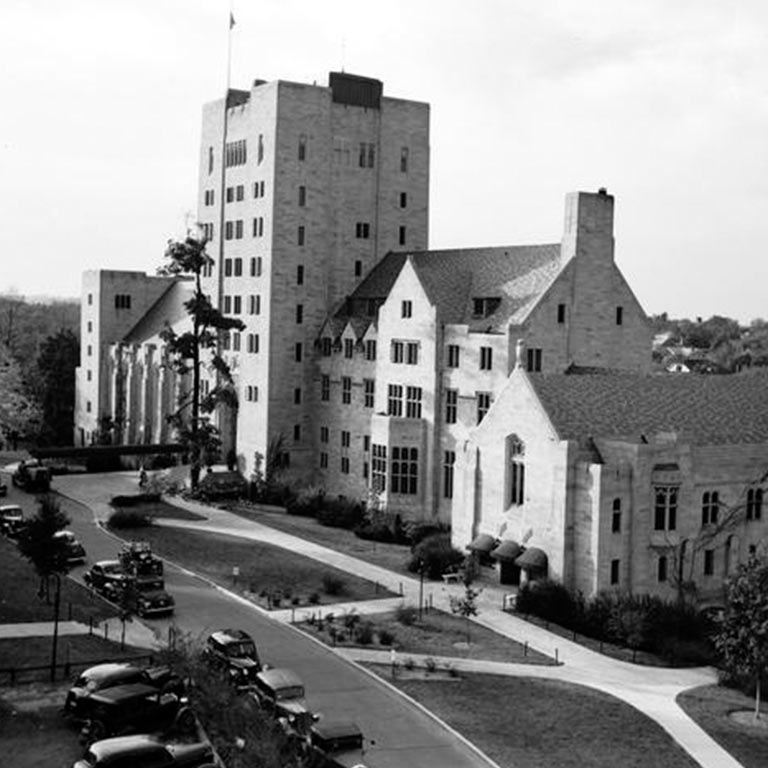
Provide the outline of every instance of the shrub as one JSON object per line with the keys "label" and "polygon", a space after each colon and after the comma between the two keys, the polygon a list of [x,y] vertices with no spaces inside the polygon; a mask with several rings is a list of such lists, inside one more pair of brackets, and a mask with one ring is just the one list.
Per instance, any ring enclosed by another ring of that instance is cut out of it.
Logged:
{"label": "shrub", "polygon": [[409,572],[418,573],[423,564],[425,575],[431,579],[439,579],[445,572],[462,564],[465,556],[451,545],[450,534],[444,533],[437,533],[426,537],[413,548],[412,555],[407,565]]}
{"label": "shrub", "polygon": [[276,506],[281,506],[287,508],[297,499],[297,494],[289,485],[280,483],[261,483],[250,480],[248,496],[251,501]]}
{"label": "shrub", "polygon": [[418,521],[411,521],[403,524],[403,535],[406,542],[410,544],[412,549],[427,537],[432,535],[450,533],[450,528],[442,524],[430,522]]}
{"label": "shrub", "polygon": [[118,509],[109,517],[108,526],[115,529],[132,529],[146,527],[152,525],[152,520],[150,516],[145,513],[129,509]]}
{"label": "shrub", "polygon": [[110,505],[119,508],[131,507],[149,503],[157,503],[160,499],[160,493],[138,493],[130,495],[118,495],[113,497],[110,501]]}
{"label": "shrub", "polygon": [[416,607],[412,605],[400,604],[395,611],[395,617],[397,621],[405,626],[410,626],[416,623],[418,616],[418,611]]}
{"label": "shrub", "polygon": [[323,588],[326,594],[332,596],[337,596],[343,594],[346,588],[346,584],[344,579],[333,574],[324,574],[322,578]]}
{"label": "shrub", "polygon": [[403,663],[403,665],[405,669],[410,671],[414,669],[415,663],[413,659],[414,658],[408,657]]}
{"label": "shrub", "polygon": [[385,543],[392,543],[395,541],[393,533],[389,526],[384,523],[372,523],[368,522],[357,525],[354,529],[354,533],[358,538]]}
{"label": "shrub", "polygon": [[435,660],[431,657],[427,657],[425,660],[425,666],[426,670],[430,673],[434,673],[437,668],[437,664]]}
{"label": "shrub", "polygon": [[320,596],[318,592],[312,592],[309,596],[308,601],[310,605],[315,605],[319,604],[320,600]]}
{"label": "shrub", "polygon": [[391,632],[383,628],[378,634],[379,643],[383,646],[387,646],[388,647],[393,645],[395,641],[395,635]]}
{"label": "shrub", "polygon": [[316,518],[323,505],[324,495],[324,489],[303,489],[295,498],[290,499],[286,505],[286,513],[291,515]]}
{"label": "shrub", "polygon": [[575,607],[576,603],[573,596],[565,586],[558,582],[550,580],[529,582],[522,586],[518,592],[517,601],[517,610],[522,613],[536,615],[545,620],[561,624],[565,626],[571,626],[570,619],[576,614]]}
{"label": "shrub", "polygon": [[298,596],[294,596],[291,600],[291,604],[294,606],[299,606],[301,601],[300,597]]}
{"label": "shrub", "polygon": [[351,630],[355,628],[359,624],[360,620],[360,616],[353,610],[344,614],[343,619],[343,623],[346,628]]}
{"label": "shrub", "polygon": [[372,622],[367,621],[362,623],[356,628],[355,635],[357,642],[362,645],[370,645],[373,641],[374,632]]}
{"label": "shrub", "polygon": [[322,525],[347,529],[351,530],[363,522],[363,508],[361,504],[342,498],[338,498],[333,500],[325,500],[322,509],[320,509],[317,515],[317,519]]}

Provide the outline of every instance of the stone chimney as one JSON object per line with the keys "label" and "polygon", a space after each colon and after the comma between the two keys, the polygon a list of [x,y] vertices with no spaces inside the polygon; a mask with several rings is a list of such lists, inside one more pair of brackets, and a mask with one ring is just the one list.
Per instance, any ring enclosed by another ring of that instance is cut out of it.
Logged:
{"label": "stone chimney", "polygon": [[568,194],[566,198],[564,231],[561,248],[561,258],[563,263],[573,258],[581,260],[602,262],[613,261],[614,253],[613,220],[614,214],[614,199],[605,188],[600,188],[597,193],[577,192]]}

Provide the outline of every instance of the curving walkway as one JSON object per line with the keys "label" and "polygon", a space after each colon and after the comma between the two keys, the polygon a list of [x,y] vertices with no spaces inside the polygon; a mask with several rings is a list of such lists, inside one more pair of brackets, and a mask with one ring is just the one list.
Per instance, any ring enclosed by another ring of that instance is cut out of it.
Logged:
{"label": "curving walkway", "polygon": [[[595,688],[624,700],[657,722],[704,768],[742,768],[741,764],[699,727],[675,702],[677,695],[686,689],[717,682],[716,672],[710,668],[667,669],[633,665],[601,655],[502,610],[505,589],[487,585],[478,599],[478,614],[473,621],[558,660],[559,666],[511,664],[454,658],[443,660],[460,670],[563,680]],[[273,544],[375,582],[402,596],[395,601],[418,604],[419,581],[225,511],[173,497],[166,501],[204,515],[207,519],[191,521],[166,518],[156,522],[164,526],[219,533]],[[91,507],[97,518],[104,519],[111,509],[102,501],[119,492],[135,492],[135,473],[128,475],[110,475],[109,490],[100,482],[97,486],[92,479],[64,476],[58,479],[57,491]],[[450,613],[449,598],[462,592],[462,585],[440,585],[430,582],[424,585],[425,600]],[[355,660],[371,660],[370,654],[383,654],[385,664],[389,662],[389,651],[337,649],[338,653]],[[380,612],[387,601],[348,604],[360,613]],[[286,621],[301,617],[301,609],[272,612],[276,619]],[[338,614],[343,606],[336,605],[325,609]]]}

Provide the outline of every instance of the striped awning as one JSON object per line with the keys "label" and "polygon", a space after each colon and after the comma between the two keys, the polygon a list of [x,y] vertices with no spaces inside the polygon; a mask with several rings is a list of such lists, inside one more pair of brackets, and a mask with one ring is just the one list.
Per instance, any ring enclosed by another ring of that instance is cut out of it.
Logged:
{"label": "striped awning", "polygon": [[505,562],[513,562],[523,553],[523,549],[515,540],[504,540],[489,554],[494,559]]}
{"label": "striped awning", "polygon": [[548,563],[548,559],[546,553],[541,549],[534,547],[530,547],[523,552],[515,561],[518,566],[526,570],[541,570],[546,571]]}
{"label": "striped awning", "polygon": [[488,534],[479,534],[467,547],[468,550],[483,554],[487,554],[497,546],[497,539]]}

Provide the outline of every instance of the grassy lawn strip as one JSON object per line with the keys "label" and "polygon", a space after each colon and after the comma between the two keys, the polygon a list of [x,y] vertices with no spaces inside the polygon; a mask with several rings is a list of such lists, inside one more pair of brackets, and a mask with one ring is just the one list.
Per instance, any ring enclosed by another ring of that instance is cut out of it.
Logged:
{"label": "grassy lawn strip", "polygon": [[315,519],[266,510],[262,508],[246,505],[227,504],[222,506],[235,514],[343,553],[398,573],[409,575],[406,564],[410,556],[410,548],[406,545],[375,542],[358,538],[352,531],[346,529],[323,526]]}
{"label": "grassy lawn strip", "polygon": [[[518,768],[617,768],[695,768],[698,764],[684,752],[660,726],[629,705],[602,692],[568,683],[527,678],[462,673],[461,677],[448,680],[395,680],[394,684],[454,728],[500,765]],[[392,682],[388,667],[370,667]]]}
{"label": "grassy lawn strip", "polygon": [[15,768],[60,768],[73,765],[83,754],[83,749],[78,740],[78,732],[60,716],[60,705],[43,708],[33,713],[25,712],[12,712],[11,707],[0,701],[0,749],[3,755],[3,764]]}
{"label": "grassy lawn strip", "polygon": [[[15,543],[11,540],[0,537],[0,583],[4,586],[0,592],[0,623],[16,623],[42,621],[52,621],[54,612],[53,599],[53,580],[51,584],[50,603],[38,597],[39,579],[30,563],[19,555]],[[72,620],[88,623],[91,616],[95,623],[112,616],[116,615],[114,608],[86,588],[67,578],[61,578],[60,620]]]}
{"label": "grassy lawn strip", "polygon": [[[523,645],[482,626],[472,625],[470,632],[470,644],[467,643],[466,623],[464,619],[434,609],[413,624],[406,625],[398,621],[394,612],[368,615],[359,617],[359,624],[370,622],[373,626],[373,642],[369,644],[356,643],[345,628],[342,616],[336,617],[333,623],[337,631],[343,631],[344,639],[336,639],[335,645],[374,648],[385,648],[377,641],[382,630],[394,638],[393,645],[398,651],[402,660],[410,653],[514,663],[549,664],[554,661],[530,649],[526,652]],[[301,629],[330,645],[334,643],[329,631],[329,623],[324,620],[321,630],[317,624],[299,624]]]}
{"label": "grassy lawn strip", "polygon": [[[221,534],[206,533],[149,526],[130,533],[132,537],[148,541],[156,553],[206,576],[221,585],[243,593],[247,591],[258,596],[263,593],[280,593],[283,597],[280,608],[290,607],[294,598],[300,599],[298,605],[307,606],[311,595],[316,594],[321,605],[342,601],[360,601],[394,596],[385,588],[317,561],[268,544]],[[337,594],[327,594],[324,590],[324,578],[334,581],[342,587]],[[239,567],[239,576],[234,581],[232,573],[233,566]]]}
{"label": "grassy lawn strip", "polygon": [[678,703],[689,716],[693,719],[715,740],[746,768],[765,768],[768,764],[768,705],[762,703],[761,710],[762,727],[741,724],[729,717],[729,713],[736,711],[754,711],[754,699],[736,690],[714,685],[696,688],[678,695]]}
{"label": "grassy lawn strip", "polygon": [[112,507],[116,511],[120,509],[145,515],[151,518],[166,518],[186,520],[206,520],[205,516],[184,508],[167,503],[161,500],[154,502],[149,502],[136,504],[124,507]]}

